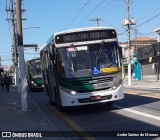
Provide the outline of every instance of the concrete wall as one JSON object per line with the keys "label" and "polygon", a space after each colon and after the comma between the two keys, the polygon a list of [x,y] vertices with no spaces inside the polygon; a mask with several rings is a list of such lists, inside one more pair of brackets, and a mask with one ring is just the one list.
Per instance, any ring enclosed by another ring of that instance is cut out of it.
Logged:
{"label": "concrete wall", "polygon": [[[157,80],[158,74],[158,73],[160,74],[160,56],[156,57],[153,57],[151,62],[149,62],[149,58],[144,60],[139,61],[141,62],[141,76],[143,80]],[[160,77],[160,75],[158,76]]]}

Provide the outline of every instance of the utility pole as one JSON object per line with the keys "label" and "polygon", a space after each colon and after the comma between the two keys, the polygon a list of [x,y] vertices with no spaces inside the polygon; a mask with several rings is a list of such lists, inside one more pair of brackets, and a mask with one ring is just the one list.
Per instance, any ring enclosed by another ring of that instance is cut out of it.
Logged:
{"label": "utility pole", "polygon": [[1,66],[1,56],[0,58],[0,68]]}
{"label": "utility pole", "polygon": [[15,14],[15,11],[13,7],[13,0],[11,0],[11,4],[12,18],[12,27],[13,41],[13,46],[14,54],[14,58],[15,72],[16,72],[15,77],[15,81],[17,88],[18,92],[20,92],[19,76],[19,74],[18,62],[18,58],[17,43],[17,39],[15,34],[16,32],[15,17],[14,18]]}
{"label": "utility pole", "polygon": [[15,21],[15,17],[13,16],[15,16],[15,12],[14,7],[13,0],[10,0],[10,4],[9,9],[6,9],[7,12],[11,12],[11,19],[7,19],[5,20],[9,20],[7,21],[11,20],[12,24],[12,41],[13,55],[13,59],[15,70],[15,85],[17,86],[18,92],[20,92],[19,81],[19,74],[18,63],[17,48],[17,41],[15,33],[16,31]]}
{"label": "utility pole", "polygon": [[98,27],[99,25],[99,21],[102,19],[95,17],[97,18],[91,19],[89,20],[92,21],[96,21]]}
{"label": "utility pole", "polygon": [[127,0],[126,4],[127,6],[127,18],[122,21],[122,25],[127,26],[128,36],[128,48],[127,46],[128,50],[128,84],[130,87],[131,83],[131,45],[130,32],[130,28],[131,30],[130,25],[135,25],[136,23],[135,19],[130,19],[130,0]]}
{"label": "utility pole", "polygon": [[130,34],[130,0],[128,0],[127,5],[127,11],[128,15],[127,20],[128,18],[129,24],[127,25],[128,31],[128,85],[131,85],[131,47]]}
{"label": "utility pole", "polygon": [[23,42],[22,26],[21,10],[21,4],[22,0],[15,0],[16,6],[16,20],[17,30],[18,44],[19,60],[20,76],[21,90],[20,88],[21,94],[22,110],[22,111],[26,111],[28,109],[27,100],[27,83],[25,71],[25,62],[24,57]]}

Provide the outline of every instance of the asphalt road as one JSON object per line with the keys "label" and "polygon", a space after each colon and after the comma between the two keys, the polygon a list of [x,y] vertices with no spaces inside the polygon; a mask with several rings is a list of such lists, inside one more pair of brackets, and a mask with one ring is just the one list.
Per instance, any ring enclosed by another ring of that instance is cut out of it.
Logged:
{"label": "asphalt road", "polygon": [[[125,91],[125,98],[122,100],[116,101],[113,107],[108,107],[103,104],[89,105],[88,106],[74,107],[67,108],[63,113],[58,110],[56,106],[51,105],[48,98],[44,93],[40,92],[30,93],[31,98],[40,110],[41,110],[42,114],[49,124],[54,127],[64,136],[66,131],[75,131],[78,135],[76,138],[77,140],[82,138],[91,140],[100,139],[106,139],[107,137],[110,139],[145,139],[151,140],[149,139],[154,139],[158,140],[160,137],[152,137],[153,136],[148,137],[147,135],[150,135],[153,133],[155,136],[160,130],[160,99],[156,98],[149,97],[136,95],[130,93],[142,93],[142,91],[132,89]],[[114,135],[120,135],[117,137],[111,137]],[[146,135],[146,136],[141,137],[137,135]],[[72,139],[76,139],[73,136]],[[149,93],[153,91],[148,91]],[[85,134],[81,132],[86,132]],[[70,139],[72,138],[67,138]]]}

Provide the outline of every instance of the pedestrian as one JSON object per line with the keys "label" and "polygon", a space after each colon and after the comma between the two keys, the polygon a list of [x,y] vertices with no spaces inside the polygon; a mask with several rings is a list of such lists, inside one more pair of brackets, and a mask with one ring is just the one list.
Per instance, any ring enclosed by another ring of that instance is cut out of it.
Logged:
{"label": "pedestrian", "polygon": [[9,85],[13,86],[12,80],[12,76],[9,76]]}
{"label": "pedestrian", "polygon": [[5,73],[4,79],[4,83],[6,87],[6,92],[9,92],[9,86],[10,82],[9,79],[9,75],[8,77]]}
{"label": "pedestrian", "polygon": [[0,78],[1,88],[3,91],[4,89],[4,76],[3,74]]}

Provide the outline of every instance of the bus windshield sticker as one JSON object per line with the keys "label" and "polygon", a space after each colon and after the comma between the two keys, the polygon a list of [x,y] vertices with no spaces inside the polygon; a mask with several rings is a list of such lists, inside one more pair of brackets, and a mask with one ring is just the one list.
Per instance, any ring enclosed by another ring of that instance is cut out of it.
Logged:
{"label": "bus windshield sticker", "polygon": [[87,46],[79,46],[81,47],[76,47],[78,51],[79,50],[87,50]]}
{"label": "bus windshield sticker", "polygon": [[67,48],[68,53],[69,52],[78,51],[87,50],[87,46],[82,46],[78,47],[73,47]]}
{"label": "bus windshield sticker", "polygon": [[110,68],[101,68],[100,71],[101,73],[108,72],[114,72],[118,71],[118,67],[114,67]]}
{"label": "bus windshield sticker", "polygon": [[41,60],[35,60],[35,62],[41,62]]}
{"label": "bus windshield sticker", "polygon": [[76,48],[74,47],[70,47],[72,48],[67,48],[67,51],[70,52],[76,51]]}
{"label": "bus windshield sticker", "polygon": [[95,66],[97,67],[92,67],[92,74],[95,75],[99,75],[100,73],[100,66]]}

